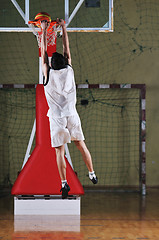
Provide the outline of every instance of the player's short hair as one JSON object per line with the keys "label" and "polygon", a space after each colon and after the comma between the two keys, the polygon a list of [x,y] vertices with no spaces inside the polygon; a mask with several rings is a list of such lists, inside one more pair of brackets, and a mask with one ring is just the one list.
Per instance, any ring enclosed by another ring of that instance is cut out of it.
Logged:
{"label": "player's short hair", "polygon": [[51,63],[51,67],[55,70],[59,70],[65,68],[66,68],[66,66],[65,59],[63,55],[57,52],[55,52],[52,54]]}

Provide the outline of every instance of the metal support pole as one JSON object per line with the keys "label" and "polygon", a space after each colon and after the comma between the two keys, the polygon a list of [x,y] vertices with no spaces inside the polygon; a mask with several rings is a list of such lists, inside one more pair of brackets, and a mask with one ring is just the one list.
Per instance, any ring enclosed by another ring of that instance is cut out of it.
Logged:
{"label": "metal support pole", "polygon": [[25,23],[28,24],[29,18],[29,0],[25,0]]}
{"label": "metal support pole", "polygon": [[25,21],[25,15],[21,8],[20,7],[16,0],[11,0],[11,1],[16,8],[17,10],[20,14]]}
{"label": "metal support pole", "polygon": [[65,19],[66,25],[68,25],[69,17],[69,0],[65,0]]}
{"label": "metal support pole", "polygon": [[74,17],[81,6],[84,1],[85,0],[80,0],[73,11],[68,20],[68,24],[65,26],[68,26]]}

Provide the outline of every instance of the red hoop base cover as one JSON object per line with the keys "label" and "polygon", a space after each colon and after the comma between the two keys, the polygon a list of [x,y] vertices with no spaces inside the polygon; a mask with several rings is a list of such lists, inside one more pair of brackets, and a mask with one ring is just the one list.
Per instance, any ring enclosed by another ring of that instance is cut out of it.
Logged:
{"label": "red hoop base cover", "polygon": [[[36,90],[36,144],[35,148],[27,162],[22,170],[19,175],[13,186],[11,193],[13,195],[61,195],[60,189],[61,187],[61,181],[57,167],[55,149],[51,147],[50,130],[48,117],[46,115],[48,110],[48,106],[45,98],[44,89],[43,85],[38,84]],[[69,193],[71,195],[83,195],[84,191],[82,186],[75,173],[70,165],[66,158],[66,173],[67,179],[71,189]]]}

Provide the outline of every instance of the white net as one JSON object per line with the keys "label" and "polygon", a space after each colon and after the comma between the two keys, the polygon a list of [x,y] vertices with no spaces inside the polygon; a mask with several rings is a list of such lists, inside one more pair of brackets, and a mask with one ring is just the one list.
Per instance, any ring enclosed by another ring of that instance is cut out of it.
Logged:
{"label": "white net", "polygon": [[[47,44],[48,46],[52,46],[55,45],[57,36],[58,34],[58,32],[60,32],[59,35],[63,34],[62,33],[61,26],[60,26],[55,23],[55,24],[52,25],[51,28],[50,27],[47,31]],[[39,27],[39,31],[35,28],[34,24],[30,24],[32,28],[33,32],[33,33],[36,37],[37,39],[39,49],[41,47],[42,31]]]}

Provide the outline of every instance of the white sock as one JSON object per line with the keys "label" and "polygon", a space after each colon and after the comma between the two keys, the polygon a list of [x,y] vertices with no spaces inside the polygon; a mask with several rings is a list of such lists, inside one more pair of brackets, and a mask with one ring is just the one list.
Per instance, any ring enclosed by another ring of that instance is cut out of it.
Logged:
{"label": "white sock", "polygon": [[89,178],[92,179],[94,178],[92,177],[96,178],[95,172],[93,171],[94,172],[89,172]]}
{"label": "white sock", "polygon": [[62,189],[64,187],[67,182],[67,180],[63,180],[61,181],[62,183]]}

